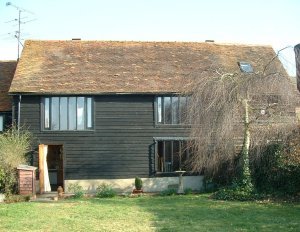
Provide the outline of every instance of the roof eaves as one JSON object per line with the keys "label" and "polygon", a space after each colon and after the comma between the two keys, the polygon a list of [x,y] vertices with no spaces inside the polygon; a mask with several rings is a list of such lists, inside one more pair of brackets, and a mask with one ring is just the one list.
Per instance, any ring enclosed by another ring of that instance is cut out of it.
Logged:
{"label": "roof eaves", "polygon": [[9,92],[9,95],[13,96],[15,95],[19,95],[38,96],[55,96],[62,95],[60,96],[75,95],[77,96],[82,95],[91,95],[95,96],[108,95],[174,95],[172,94],[176,95],[184,93],[182,92],[177,91],[173,92],[164,92],[158,91],[160,92],[110,92],[92,93],[87,93],[89,92],[83,93],[68,93],[62,92],[64,93],[56,92],[57,93],[53,92]]}

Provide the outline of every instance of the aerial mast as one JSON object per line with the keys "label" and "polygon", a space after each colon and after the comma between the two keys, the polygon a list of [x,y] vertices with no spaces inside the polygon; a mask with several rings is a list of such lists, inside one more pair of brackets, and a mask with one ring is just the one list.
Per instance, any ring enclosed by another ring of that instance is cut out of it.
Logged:
{"label": "aerial mast", "polygon": [[34,19],[26,21],[22,21],[21,15],[23,11],[24,12],[34,15],[33,14],[32,12],[19,7],[15,5],[10,2],[8,2],[7,1],[6,6],[11,6],[17,9],[18,11],[18,18],[7,22],[16,22],[17,20],[18,29],[15,33],[14,37],[17,39],[17,58],[19,61],[20,55],[20,46],[24,47],[23,46],[23,44],[21,42],[21,24],[24,24],[36,20]]}

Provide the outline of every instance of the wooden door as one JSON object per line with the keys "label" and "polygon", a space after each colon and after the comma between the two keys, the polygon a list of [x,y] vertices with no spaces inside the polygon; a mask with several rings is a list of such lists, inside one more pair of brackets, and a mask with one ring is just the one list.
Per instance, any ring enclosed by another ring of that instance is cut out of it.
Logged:
{"label": "wooden door", "polygon": [[45,191],[44,185],[45,187],[44,178],[45,173],[44,168],[44,162],[45,164],[44,159],[45,159],[44,154],[45,145],[44,144],[40,144],[39,147],[39,184],[40,194],[44,193]]}

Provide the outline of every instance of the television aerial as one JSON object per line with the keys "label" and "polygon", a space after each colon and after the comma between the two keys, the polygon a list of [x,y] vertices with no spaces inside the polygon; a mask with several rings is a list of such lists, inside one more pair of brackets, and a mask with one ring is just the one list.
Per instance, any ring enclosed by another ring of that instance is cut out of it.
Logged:
{"label": "television aerial", "polygon": [[[25,24],[32,21],[37,20],[35,19],[30,19],[26,21],[23,19],[27,19],[29,17],[21,17],[23,13],[28,13],[26,14],[34,15],[34,13],[30,11],[23,8],[19,7],[15,5],[10,2],[6,2],[6,6],[10,6],[13,7],[18,10],[18,18],[16,18],[12,20],[5,22],[8,23],[12,23],[16,22],[18,27],[18,29],[13,33],[15,38],[17,39],[17,43],[18,51],[17,59],[19,60],[20,56],[20,46],[24,47],[21,41],[21,24]],[[10,34],[12,33],[7,33]]]}

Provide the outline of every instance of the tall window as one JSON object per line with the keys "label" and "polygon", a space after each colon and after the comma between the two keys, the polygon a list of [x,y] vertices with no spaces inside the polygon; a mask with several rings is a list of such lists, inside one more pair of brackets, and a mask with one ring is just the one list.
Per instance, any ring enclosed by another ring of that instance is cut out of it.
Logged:
{"label": "tall window", "polygon": [[191,150],[188,145],[188,141],[166,140],[156,141],[157,147],[157,151],[156,155],[157,159],[156,164],[157,162],[157,166],[156,170],[159,172],[173,172],[179,170],[187,170],[188,168],[186,161],[187,161],[190,156]]}
{"label": "tall window", "polygon": [[157,117],[157,123],[160,124],[169,124],[173,125],[182,124],[186,124],[186,117],[187,111],[188,97],[184,96],[166,96],[164,97],[157,97],[157,111],[156,109]]}
{"label": "tall window", "polygon": [[43,100],[43,110],[44,108],[43,115],[43,125],[44,129],[49,130],[87,130],[93,128],[92,111],[93,113],[93,99],[90,97],[44,97]]}
{"label": "tall window", "polygon": [[2,132],[4,128],[4,116],[2,115],[0,115],[0,132]]}

